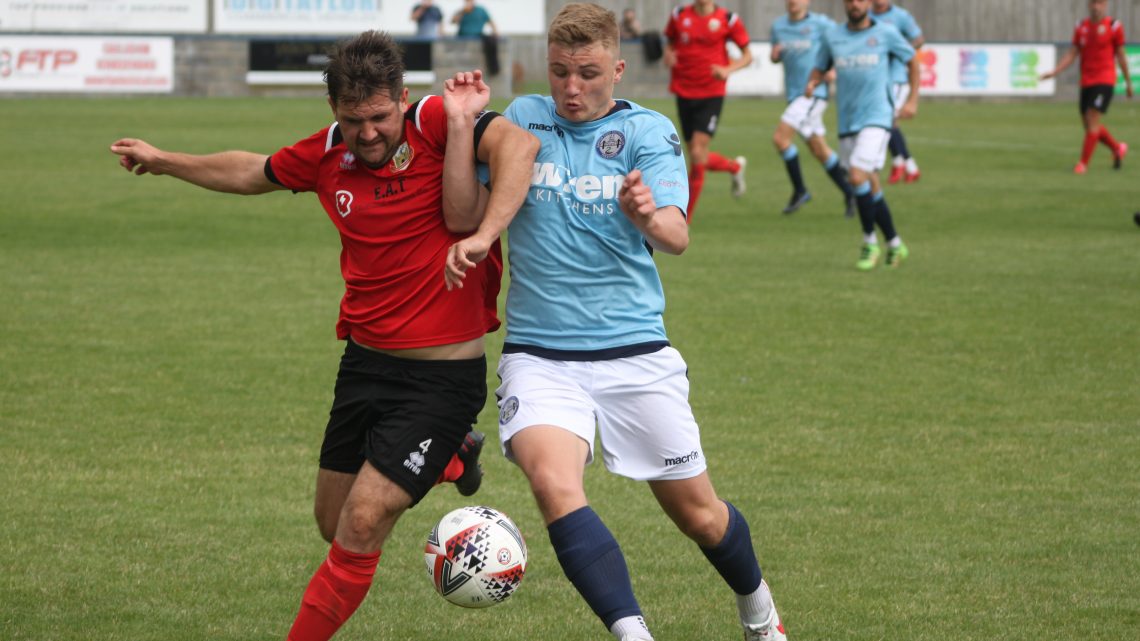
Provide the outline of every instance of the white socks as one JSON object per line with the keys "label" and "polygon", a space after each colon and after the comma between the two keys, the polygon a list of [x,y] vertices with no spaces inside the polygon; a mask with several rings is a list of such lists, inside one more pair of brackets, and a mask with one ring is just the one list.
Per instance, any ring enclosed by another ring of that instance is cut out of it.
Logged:
{"label": "white socks", "polygon": [[736,595],[738,610],[742,623],[750,625],[760,625],[768,622],[772,615],[773,607],[773,602],[767,583],[762,581],[759,587],[752,593],[748,595]]}
{"label": "white socks", "polygon": [[620,619],[613,624],[610,628],[611,633],[620,641],[653,641],[653,637],[649,632],[642,616],[629,616]]}

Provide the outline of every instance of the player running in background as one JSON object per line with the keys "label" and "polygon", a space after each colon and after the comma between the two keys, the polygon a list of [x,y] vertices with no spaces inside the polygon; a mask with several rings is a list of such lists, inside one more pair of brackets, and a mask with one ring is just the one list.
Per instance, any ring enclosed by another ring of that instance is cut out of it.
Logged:
{"label": "player running in background", "polygon": [[917,113],[920,72],[914,49],[894,27],[871,20],[869,10],[872,0],[843,0],[848,22],[825,33],[817,62],[805,89],[805,96],[811,96],[828,70],[835,68],[837,77],[837,102],[841,160],[849,170],[849,181],[853,187],[864,234],[864,243],[856,267],[866,272],[877,265],[881,253],[875,231],[877,224],[888,244],[887,265],[896,268],[910,253],[896,230],[891,213],[880,187],[878,172],[883,166],[894,113],[890,91],[890,63],[894,58],[908,64],[910,95],[897,114],[902,119],[913,117]]}
{"label": "player running in background", "polygon": [[[898,125],[898,111],[907,101],[911,89],[908,79],[907,65],[896,60],[892,62],[891,72],[892,92],[896,119],[892,126],[889,148],[893,161],[892,170],[888,179],[889,184],[895,184],[904,179],[907,184],[919,180],[921,173],[916,161],[911,154],[904,135]],[[911,14],[903,8],[893,5],[891,0],[873,0],[872,16],[875,21],[894,25],[917,51],[925,42],[923,32]]]}
{"label": "player running in background", "polygon": [[773,141],[784,162],[794,191],[783,213],[792,214],[812,198],[804,182],[799,161],[798,149],[793,141],[796,132],[806,141],[812,153],[823,165],[828,174],[844,195],[847,216],[853,216],[855,208],[854,197],[838,156],[826,143],[823,116],[828,104],[828,87],[826,82],[819,84],[810,98],[804,95],[804,89],[814,67],[823,33],[835,26],[835,22],[823,15],[809,12],[810,0],[786,0],[787,14],[777,18],[771,29],[771,61],[784,64],[785,93],[788,104],[773,135]]}
{"label": "player running in background", "polygon": [[687,367],[679,352],[669,345],[663,321],[664,293],[651,248],[670,254],[682,254],[690,241],[684,211],[688,198],[684,163],[674,127],[667,117],[612,95],[626,65],[621,58],[615,14],[593,3],[565,5],[548,28],[548,75],[552,95],[516,98],[504,116],[538,133],[541,144],[530,191],[517,217],[487,215],[477,232],[451,248],[445,277],[457,286],[509,225],[511,283],[507,301],[507,334],[499,367],[500,437],[505,455],[526,474],[563,572],[613,636],[624,641],[652,640],[633,592],[625,558],[614,536],[588,504],[583,484],[584,468],[593,460],[595,435],[600,436],[605,467],[616,474],[647,482],[658,503],[683,533],[696,543],[733,592],[746,640],[784,641],[786,637],[755,556],[748,523],[736,508],[718,497],[709,478],[699,432],[689,404]]}
{"label": "player running in background", "polygon": [[314,192],[341,235],[341,269],[347,286],[336,331],[346,343],[319,462],[315,510],[321,534],[333,544],[304,593],[288,641],[327,641],[355,610],[369,591],[383,544],[404,511],[418,503],[440,478],[468,483],[461,493],[473,493],[482,474],[473,457],[456,464],[456,452],[477,452],[482,444],[468,433],[486,402],[484,334],[497,328],[496,301],[502,264],[498,248],[469,278],[470,288],[449,292],[439,275],[449,247],[480,224],[470,205],[482,191],[476,179],[473,150],[496,167],[495,188],[487,204],[488,216],[505,209],[513,213],[524,199],[538,141],[494,113],[479,117],[490,91],[473,73],[446,82],[444,97],[430,96],[410,106],[403,86],[404,64],[398,46],[387,34],[370,31],[335,46],[326,69],[328,100],[336,123],[269,156],[236,150],[201,156],[162,151],[138,139],[120,139],[111,148],[125,168],[136,173],[167,174],[213,191],[253,195],[282,190]]}
{"label": "player running in background", "polygon": [[[675,8],[665,28],[666,43],[663,62],[671,71],[670,91],[676,96],[679,119],[688,153],[690,195],[686,210],[690,223],[703,187],[706,170],[732,174],[732,195],[738,198],[746,192],[745,171],[746,159],[742,156],[730,159],[710,150],[709,145],[717,127],[726,92],[727,78],[734,72],[751,64],[752,56],[749,47],[750,37],[740,17],[736,14],[716,5],[713,0],[697,0],[692,4]],[[726,46],[730,40],[744,52],[741,58],[730,59]]]}
{"label": "player running in background", "polygon": [[1089,17],[1079,21],[1075,29],[1070,47],[1062,57],[1055,69],[1042,75],[1041,80],[1052,78],[1069,67],[1080,56],[1081,89],[1079,103],[1085,134],[1080,160],[1074,168],[1075,174],[1084,174],[1098,142],[1107,146],[1113,155],[1115,169],[1119,169],[1128,150],[1127,144],[1116,140],[1100,120],[1107,112],[1113,96],[1117,79],[1115,63],[1119,62],[1126,83],[1126,95],[1130,98],[1134,96],[1132,81],[1124,48],[1125,36],[1123,24],[1107,15],[1108,0],[1089,0]]}

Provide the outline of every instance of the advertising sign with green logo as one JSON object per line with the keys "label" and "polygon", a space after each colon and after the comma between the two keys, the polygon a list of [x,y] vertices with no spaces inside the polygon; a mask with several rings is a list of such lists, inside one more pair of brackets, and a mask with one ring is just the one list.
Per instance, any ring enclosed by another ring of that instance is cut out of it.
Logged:
{"label": "advertising sign with green logo", "polygon": [[[1140,45],[1125,45],[1125,51],[1128,62],[1129,71],[1132,78],[1134,90],[1140,89]],[[1116,95],[1123,95],[1125,92],[1124,74],[1118,70],[1118,74],[1117,83],[1115,91]]]}

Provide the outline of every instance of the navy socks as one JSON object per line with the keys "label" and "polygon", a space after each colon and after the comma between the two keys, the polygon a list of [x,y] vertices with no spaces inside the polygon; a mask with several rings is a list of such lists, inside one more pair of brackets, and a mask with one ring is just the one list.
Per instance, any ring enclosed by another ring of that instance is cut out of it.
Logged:
{"label": "navy socks", "polygon": [[547,526],[550,540],[565,574],[608,630],[619,619],[630,616],[641,616],[642,612],[634,596],[626,562],[617,541],[594,511],[588,505],[560,518]]}

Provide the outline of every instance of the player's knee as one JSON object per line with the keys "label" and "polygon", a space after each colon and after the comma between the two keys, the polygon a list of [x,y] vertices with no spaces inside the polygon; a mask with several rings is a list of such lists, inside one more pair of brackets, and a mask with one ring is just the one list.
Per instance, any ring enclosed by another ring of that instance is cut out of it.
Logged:
{"label": "player's knee", "polygon": [[546,470],[535,470],[527,475],[537,504],[544,516],[549,522],[585,504],[584,490],[572,475],[557,474]]}
{"label": "player's knee", "polygon": [[356,548],[368,548],[377,538],[377,530],[383,516],[377,506],[368,506],[360,504],[347,506],[347,512],[342,515],[333,534],[341,542]]}
{"label": "player's knee", "polygon": [[707,548],[714,547],[720,543],[725,533],[727,522],[714,508],[695,507],[683,513],[676,523],[681,532],[700,546]]}

